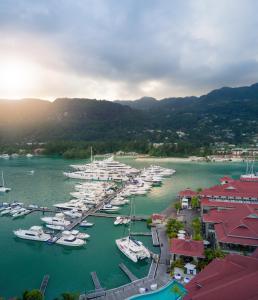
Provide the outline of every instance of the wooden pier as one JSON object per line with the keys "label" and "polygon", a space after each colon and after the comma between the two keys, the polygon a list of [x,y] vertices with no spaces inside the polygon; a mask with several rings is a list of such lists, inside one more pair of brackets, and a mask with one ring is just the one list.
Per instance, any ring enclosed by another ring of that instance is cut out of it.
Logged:
{"label": "wooden pier", "polygon": [[132,282],[138,280],[138,279],[126,266],[122,263],[120,263],[119,266],[121,270],[125,273],[130,280]]}
{"label": "wooden pier", "polygon": [[50,277],[49,275],[45,275],[43,278],[43,279],[40,286],[40,291],[43,296],[45,295],[45,293],[48,283]]}
{"label": "wooden pier", "polygon": [[[97,217],[112,218],[117,218],[115,217],[119,216],[127,218],[131,218],[130,217],[129,215],[120,215],[119,213],[113,214],[115,213],[106,213],[96,212],[94,213],[95,212],[88,214],[91,216]],[[136,216],[131,216],[132,221],[144,221],[148,219],[150,217],[146,215],[138,215]]]}

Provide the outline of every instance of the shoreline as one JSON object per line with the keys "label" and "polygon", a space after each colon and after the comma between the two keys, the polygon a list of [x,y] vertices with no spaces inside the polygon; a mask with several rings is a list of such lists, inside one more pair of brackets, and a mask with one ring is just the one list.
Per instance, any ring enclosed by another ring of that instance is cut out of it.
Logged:
{"label": "shoreline", "polygon": [[136,157],[135,160],[138,161],[149,161],[166,162],[187,162],[194,161],[189,158],[172,157]]}

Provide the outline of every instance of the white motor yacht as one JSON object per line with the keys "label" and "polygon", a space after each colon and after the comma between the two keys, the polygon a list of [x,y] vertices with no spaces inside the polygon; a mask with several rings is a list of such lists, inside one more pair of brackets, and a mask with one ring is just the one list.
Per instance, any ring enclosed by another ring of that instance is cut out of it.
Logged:
{"label": "white motor yacht", "polygon": [[21,217],[26,215],[31,211],[24,208],[21,208],[20,210],[13,214],[12,215],[13,218],[16,218]]}
{"label": "white motor yacht", "polygon": [[100,210],[104,212],[115,212],[119,210],[120,208],[121,207],[115,206],[110,205],[112,204],[105,204]]}
{"label": "white motor yacht", "polygon": [[61,231],[64,231],[65,229],[65,227],[64,226],[56,225],[46,224],[46,227],[50,229]]}
{"label": "white motor yacht", "polygon": [[82,217],[82,214],[80,213],[76,210],[72,210],[68,211],[64,211],[64,214],[69,217],[74,218],[78,218]]}
{"label": "white motor yacht", "polygon": [[150,258],[150,253],[148,249],[144,246],[142,242],[136,240],[131,238],[132,237],[129,236],[119,239],[116,240],[116,244],[120,251],[135,263],[139,260],[142,260],[146,258]]}
{"label": "white motor yacht", "polygon": [[67,220],[65,220],[64,215],[63,213],[58,213],[53,217],[42,217],[41,220],[46,223],[52,225],[57,225],[66,227],[66,226],[70,225],[71,222]]}
{"label": "white motor yacht", "polygon": [[76,237],[77,238],[82,239],[86,239],[90,238],[90,235],[86,233],[80,232],[77,230],[72,230],[68,232],[70,233]]}
{"label": "white motor yacht", "polygon": [[21,229],[15,230],[14,233],[17,237],[24,239],[30,240],[41,241],[46,241],[50,239],[51,237],[51,235],[46,233],[43,231],[41,226],[32,226],[31,228],[27,230]]}
{"label": "white motor yacht", "polygon": [[62,236],[55,242],[58,244],[67,246],[78,247],[82,246],[86,244],[86,241],[81,239],[79,239],[73,235],[68,231],[64,231],[63,233],[62,231]]}
{"label": "white motor yacht", "polygon": [[12,209],[11,207],[7,207],[7,208],[1,211],[0,214],[2,216],[9,214],[10,214],[10,213]]}
{"label": "white motor yacht", "polygon": [[91,223],[86,220],[85,220],[81,222],[79,226],[82,227],[91,227],[95,224],[93,223]]}

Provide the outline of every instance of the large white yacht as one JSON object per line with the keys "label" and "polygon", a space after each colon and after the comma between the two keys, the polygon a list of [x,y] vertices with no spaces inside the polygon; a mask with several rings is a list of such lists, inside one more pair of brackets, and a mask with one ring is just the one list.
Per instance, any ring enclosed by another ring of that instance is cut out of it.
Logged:
{"label": "large white yacht", "polygon": [[65,229],[65,227],[64,226],[56,225],[46,224],[46,227],[50,229],[60,231],[64,231]]}
{"label": "large white yacht", "polygon": [[78,247],[82,246],[86,244],[86,241],[78,238],[70,233],[69,231],[63,231],[61,237],[55,242],[58,244],[64,245],[67,246]]}
{"label": "large white yacht", "polygon": [[41,220],[46,223],[49,224],[53,225],[57,225],[66,227],[66,226],[70,225],[70,221],[66,220],[65,221],[65,217],[63,213],[58,213],[53,217],[42,217]]}
{"label": "large white yacht", "polygon": [[77,238],[82,239],[89,239],[90,237],[90,235],[86,233],[81,232],[77,230],[73,230],[69,231],[66,231],[69,233],[73,235]]}
{"label": "large white yacht", "polygon": [[107,212],[115,212],[119,210],[121,208],[117,206],[113,206],[110,204],[105,204],[100,210],[100,211]]}
{"label": "large white yacht", "polygon": [[82,221],[79,225],[81,227],[91,227],[95,224],[93,223],[89,222],[86,220]]}
{"label": "large white yacht", "polygon": [[137,260],[142,260],[146,258],[150,258],[150,253],[148,249],[144,246],[142,242],[136,240],[131,238],[132,237],[129,236],[119,239],[116,240],[116,244],[120,251],[135,263],[139,261]]}
{"label": "large white yacht", "polygon": [[78,218],[82,217],[82,213],[81,213],[76,210],[67,210],[69,211],[64,211],[64,214],[69,217],[72,218]]}
{"label": "large white yacht", "polygon": [[31,228],[27,230],[21,229],[15,230],[14,233],[17,237],[24,239],[30,240],[41,241],[46,241],[50,239],[51,237],[51,235],[46,233],[43,231],[41,226],[32,226]]}
{"label": "large white yacht", "polygon": [[21,217],[26,215],[31,211],[24,208],[22,208],[13,214],[12,215],[13,218],[16,218]]}

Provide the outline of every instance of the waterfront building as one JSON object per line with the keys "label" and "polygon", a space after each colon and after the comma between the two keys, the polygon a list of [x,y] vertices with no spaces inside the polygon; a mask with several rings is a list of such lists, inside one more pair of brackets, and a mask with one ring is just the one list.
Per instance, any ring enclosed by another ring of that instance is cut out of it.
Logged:
{"label": "waterfront building", "polygon": [[256,251],[253,256],[244,256],[236,254],[229,254],[223,259],[215,259],[199,273],[186,285],[187,293],[183,300],[219,300],[217,299],[251,300],[258,299],[258,256]]}
{"label": "waterfront building", "polygon": [[209,240],[213,246],[217,247],[224,251],[231,252],[246,253],[248,254],[253,252],[258,246],[258,209],[252,205],[244,204],[239,204],[237,207],[229,209],[217,209],[217,208],[209,210],[207,213],[203,214],[202,219],[205,238]]}
{"label": "waterfront building", "polygon": [[238,206],[238,204],[249,204],[258,207],[258,182],[253,181],[249,181],[235,180],[228,177],[222,177],[221,180],[221,184],[205,189],[200,193],[201,203],[201,214],[205,213],[212,208],[219,208],[224,209],[229,208],[233,208]]}
{"label": "waterfront building", "polygon": [[183,209],[187,209],[191,206],[191,202],[192,198],[197,196],[198,194],[198,193],[194,191],[189,188],[186,189],[179,192],[178,196],[180,200],[181,208]]}
{"label": "waterfront building", "polygon": [[187,239],[183,239],[173,238],[170,243],[170,247],[171,261],[174,261],[182,257],[184,261],[189,262],[193,261],[197,262],[200,259],[204,258],[204,245],[203,241],[198,241]]}
{"label": "waterfront building", "polygon": [[152,214],[151,218],[152,220],[152,225],[155,225],[153,226],[157,225],[164,224],[165,220],[166,220],[166,216],[162,214]]}

